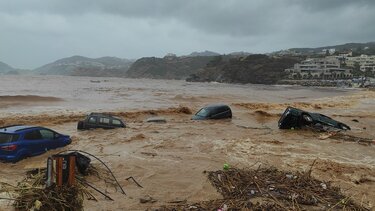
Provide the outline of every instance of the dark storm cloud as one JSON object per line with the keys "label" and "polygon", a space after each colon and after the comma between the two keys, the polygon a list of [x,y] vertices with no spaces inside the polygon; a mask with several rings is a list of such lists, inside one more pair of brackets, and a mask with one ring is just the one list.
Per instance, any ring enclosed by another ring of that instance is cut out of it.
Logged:
{"label": "dark storm cloud", "polygon": [[353,42],[373,41],[375,34],[375,1],[371,0],[213,0],[135,0],[108,0],[104,1],[80,0],[13,0],[15,1],[0,1],[0,47],[0,60],[22,66],[36,66],[64,56],[78,54],[94,57],[108,55],[132,58],[144,56],[161,56],[169,52],[180,54],[186,54],[193,51],[206,49],[226,53],[233,51],[265,52],[293,47],[317,46]]}

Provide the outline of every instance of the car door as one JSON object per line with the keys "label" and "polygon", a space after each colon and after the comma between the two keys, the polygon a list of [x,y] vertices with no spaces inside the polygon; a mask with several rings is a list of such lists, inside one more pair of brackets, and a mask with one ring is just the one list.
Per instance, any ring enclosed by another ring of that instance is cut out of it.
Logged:
{"label": "car door", "polygon": [[47,150],[54,149],[60,147],[60,143],[58,139],[55,138],[57,137],[55,132],[51,130],[47,129],[40,129],[39,131],[41,135],[41,139],[43,143]]}
{"label": "car door", "polygon": [[89,116],[88,118],[86,127],[87,129],[92,128],[97,128],[98,126],[98,120],[96,119],[99,119],[95,116]]}
{"label": "car door", "polygon": [[220,107],[215,109],[215,113],[210,117],[213,119],[217,119],[230,118],[231,116],[231,112],[229,108],[225,107]]}
{"label": "car door", "polygon": [[113,118],[112,117],[111,123],[112,127],[124,127],[124,125],[120,120]]}
{"label": "car door", "polygon": [[220,107],[216,107],[212,109],[210,113],[210,119],[218,119],[222,118],[221,116],[221,112]]}
{"label": "car door", "polygon": [[99,127],[106,129],[114,128],[110,125],[110,118],[108,117],[99,117]]}
{"label": "car door", "polygon": [[24,133],[24,145],[25,147],[31,155],[37,155],[42,153],[46,151],[48,147],[47,146],[40,133],[38,129],[33,129],[35,130],[28,131]]}

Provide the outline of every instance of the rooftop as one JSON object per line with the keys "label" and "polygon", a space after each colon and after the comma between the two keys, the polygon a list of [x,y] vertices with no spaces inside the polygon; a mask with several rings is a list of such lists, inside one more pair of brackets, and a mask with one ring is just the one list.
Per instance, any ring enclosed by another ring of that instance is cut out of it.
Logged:
{"label": "rooftop", "polygon": [[35,126],[19,125],[10,125],[12,126],[8,126],[2,127],[0,128],[0,132],[10,133],[14,133],[19,131],[22,130],[33,128],[35,128]]}

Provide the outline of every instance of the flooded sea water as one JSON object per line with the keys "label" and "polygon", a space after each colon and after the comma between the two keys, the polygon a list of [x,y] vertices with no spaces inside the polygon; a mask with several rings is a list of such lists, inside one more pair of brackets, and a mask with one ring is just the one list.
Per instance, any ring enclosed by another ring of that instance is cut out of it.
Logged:
{"label": "flooded sea water", "polygon": [[291,86],[245,85],[224,84],[216,83],[191,83],[183,81],[171,80],[134,79],[114,78],[70,77],[71,76],[0,76],[0,110],[10,112],[68,111],[116,110],[154,109],[165,108],[177,105],[181,103],[196,105],[217,102],[227,103],[246,102],[280,102],[307,101],[318,98],[338,96],[356,92],[352,90],[348,90],[331,88],[311,88]]}
{"label": "flooded sea water", "polygon": [[[62,149],[50,151],[42,155],[26,159],[14,164],[0,162],[0,182],[15,184],[23,179],[27,170],[45,166],[45,160],[50,155],[66,149],[75,149],[84,150],[100,157],[112,168],[120,183],[126,190],[127,196],[122,195],[116,188],[93,178],[88,178],[97,187],[109,194],[115,201],[109,201],[98,195],[98,202],[85,200],[85,210],[145,210],[159,207],[173,201],[186,201],[190,202],[217,199],[221,197],[207,180],[207,175],[201,172],[222,169],[224,163],[241,168],[253,166],[259,164],[273,166],[283,170],[302,171],[310,169],[313,162],[312,175],[317,178],[341,187],[345,193],[370,208],[375,207],[375,150],[373,145],[360,144],[354,141],[320,137],[327,134],[302,130],[279,130],[276,125],[280,115],[288,105],[311,111],[324,113],[351,126],[352,130],[341,133],[375,140],[375,92],[370,90],[289,86],[243,85],[212,83],[191,83],[183,81],[139,79],[77,77],[60,76],[0,76],[0,125],[18,124],[41,125],[71,136],[73,140],[72,144]],[[112,112],[123,118],[127,123],[127,128],[111,130],[101,130],[77,131],[76,127],[77,121],[92,111]],[[215,103],[226,103],[234,110],[232,120],[216,121],[193,121],[186,109],[194,113],[202,106]],[[153,116],[162,116],[168,121],[164,124],[149,123],[144,120]],[[141,204],[139,199],[148,195],[158,200],[151,204]],[[140,188],[126,179],[132,175],[145,188]],[[12,210],[10,202],[0,200],[1,209]]]}

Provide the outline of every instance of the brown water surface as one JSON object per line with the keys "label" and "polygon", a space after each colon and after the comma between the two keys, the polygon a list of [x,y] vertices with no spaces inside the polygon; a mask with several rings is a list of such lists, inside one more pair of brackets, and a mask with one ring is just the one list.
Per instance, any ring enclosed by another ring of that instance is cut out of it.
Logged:
{"label": "brown water surface", "polygon": [[[99,202],[85,201],[85,210],[142,210],[167,204],[172,201],[180,200],[195,201],[215,199],[221,197],[209,183],[203,171],[221,169],[224,163],[239,167],[248,167],[256,164],[273,165],[281,169],[292,170],[307,170],[316,158],[312,175],[322,180],[329,181],[343,188],[344,193],[372,208],[375,204],[375,151],[373,146],[366,145],[329,138],[324,140],[319,139],[320,133],[303,130],[279,130],[276,125],[280,114],[289,105],[334,116],[338,120],[346,123],[352,127],[352,131],[344,133],[356,136],[371,138],[375,138],[375,92],[355,89],[311,88],[291,86],[241,85],[141,79],[99,78],[55,76],[1,76],[0,93],[0,125],[15,124],[19,123],[45,126],[73,137],[73,143],[64,149],[77,149],[84,150],[99,156],[110,166],[127,193],[126,197],[113,187],[100,181],[95,182],[96,186],[104,190],[114,198],[114,202],[108,201],[98,195]],[[126,129],[77,131],[75,123],[90,111],[110,111],[124,118],[128,125]],[[23,178],[26,170],[34,167],[45,166],[45,158],[61,150],[54,150],[40,156],[29,158],[15,164],[0,163],[1,181],[15,184]],[[232,120],[216,121],[191,121],[191,116],[177,107],[184,106],[196,112],[200,107],[212,103],[225,103],[231,106],[234,116]],[[167,124],[146,123],[144,120],[152,116],[161,116],[166,118]],[[147,195],[151,196],[158,201],[151,204],[141,204],[138,199]],[[131,175],[145,188],[140,188],[125,179]],[[0,200],[3,209],[11,209],[6,202]]]}

